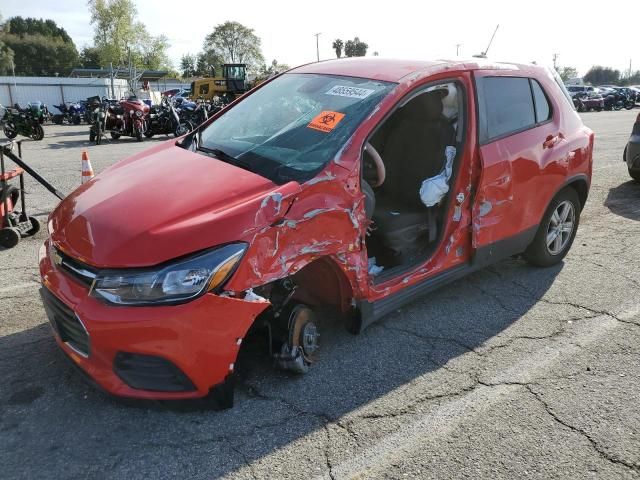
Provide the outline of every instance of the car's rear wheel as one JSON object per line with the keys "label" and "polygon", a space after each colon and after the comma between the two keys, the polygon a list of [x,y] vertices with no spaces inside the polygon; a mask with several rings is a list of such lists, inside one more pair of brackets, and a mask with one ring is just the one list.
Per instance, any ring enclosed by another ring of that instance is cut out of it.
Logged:
{"label": "car's rear wheel", "polygon": [[559,263],[566,255],[570,249],[577,231],[581,207],[578,195],[573,188],[568,187],[558,193],[549,206],[541,222],[533,241],[523,254],[524,259],[529,263],[536,266],[547,267]]}
{"label": "car's rear wheel", "polygon": [[636,170],[628,169],[628,172],[631,178],[637,182],[640,182],[640,170]]}

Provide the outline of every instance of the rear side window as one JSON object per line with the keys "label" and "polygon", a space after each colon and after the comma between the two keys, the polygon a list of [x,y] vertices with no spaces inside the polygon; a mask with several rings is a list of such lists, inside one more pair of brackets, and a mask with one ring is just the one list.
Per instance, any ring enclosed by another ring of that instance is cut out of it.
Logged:
{"label": "rear side window", "polygon": [[531,86],[534,98],[536,118],[536,122],[540,123],[544,122],[549,119],[551,115],[551,111],[549,103],[547,98],[543,90],[537,80],[531,79]]}
{"label": "rear side window", "polygon": [[536,123],[534,106],[531,89],[528,78],[516,77],[484,77],[481,82],[486,116],[486,140],[494,139],[514,132],[523,130],[532,126]]}

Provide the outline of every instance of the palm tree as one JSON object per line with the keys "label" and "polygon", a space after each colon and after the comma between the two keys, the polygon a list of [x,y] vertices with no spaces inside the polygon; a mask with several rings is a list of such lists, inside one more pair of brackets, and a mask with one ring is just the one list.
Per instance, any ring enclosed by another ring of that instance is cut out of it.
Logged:
{"label": "palm tree", "polygon": [[342,51],[344,44],[342,40],[338,39],[337,39],[333,42],[332,46],[336,53],[337,58],[341,58],[342,52]]}

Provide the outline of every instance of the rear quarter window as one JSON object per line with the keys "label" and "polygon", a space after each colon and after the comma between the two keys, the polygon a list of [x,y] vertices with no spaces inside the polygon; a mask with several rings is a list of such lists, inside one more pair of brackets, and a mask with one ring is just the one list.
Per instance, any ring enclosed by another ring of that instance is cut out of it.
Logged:
{"label": "rear quarter window", "polygon": [[536,117],[536,122],[541,123],[546,121],[551,118],[551,108],[547,97],[543,89],[536,79],[531,79],[531,88],[533,93]]}

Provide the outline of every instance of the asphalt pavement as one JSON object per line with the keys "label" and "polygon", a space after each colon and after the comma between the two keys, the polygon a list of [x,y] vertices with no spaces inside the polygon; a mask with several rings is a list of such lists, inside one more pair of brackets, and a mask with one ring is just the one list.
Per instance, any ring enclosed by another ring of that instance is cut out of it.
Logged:
{"label": "asphalt pavement", "polygon": [[[562,264],[548,269],[535,269],[516,259],[504,261],[423,297],[388,316],[357,337],[334,324],[326,325],[320,361],[303,377],[277,371],[259,350],[246,352],[239,367],[240,381],[233,410],[180,410],[164,405],[124,405],[86,385],[55,346],[38,294],[37,253],[46,235],[43,231],[10,250],[0,250],[0,477],[8,479],[165,478],[463,478],[514,479],[640,478],[640,261],[637,257],[640,235],[640,184],[630,181],[621,155],[639,109],[633,111],[584,113],[583,119],[596,133],[593,182],[574,246]],[[46,126],[43,142],[24,141],[24,158],[62,191],[69,192],[80,184],[81,151],[86,148],[96,172],[165,138],[138,142],[126,138],[96,146],[88,143],[88,126]],[[28,177],[28,207],[44,221],[58,200]]]}

